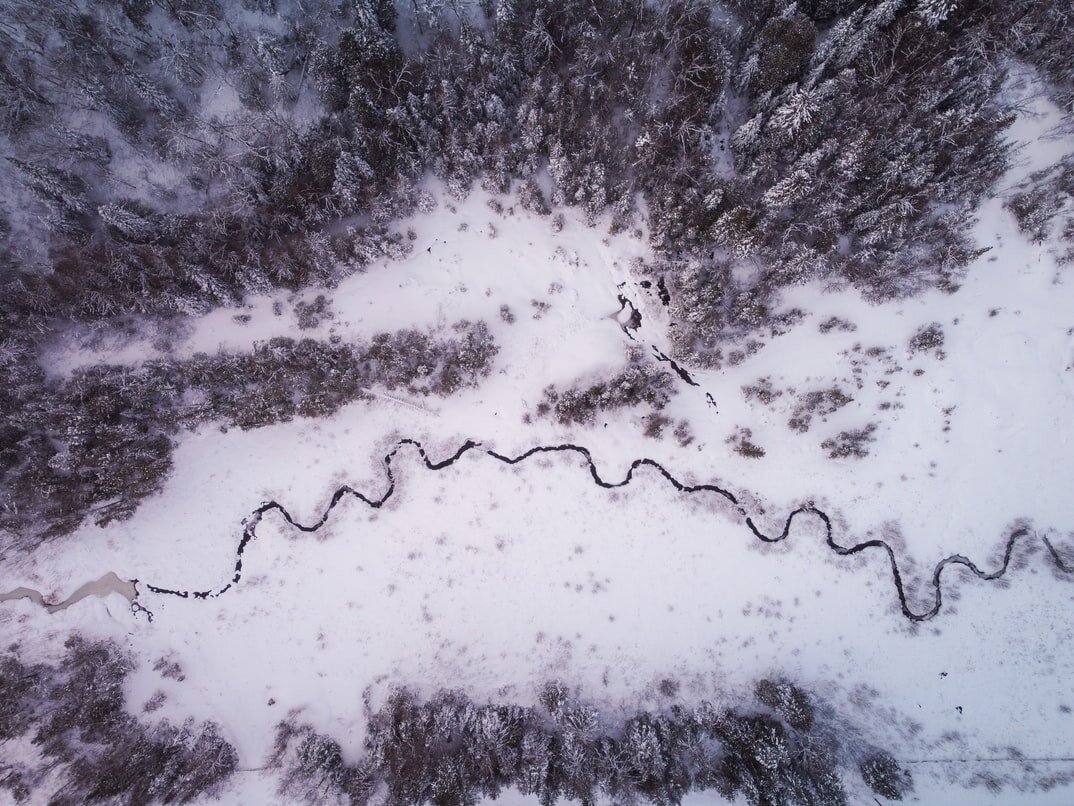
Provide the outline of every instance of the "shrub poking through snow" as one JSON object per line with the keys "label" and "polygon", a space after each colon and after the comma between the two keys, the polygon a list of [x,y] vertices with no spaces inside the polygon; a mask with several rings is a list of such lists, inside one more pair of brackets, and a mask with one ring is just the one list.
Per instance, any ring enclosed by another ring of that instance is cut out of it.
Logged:
{"label": "shrub poking through snow", "polygon": [[825,440],[821,443],[821,447],[828,452],[828,457],[833,459],[842,458],[865,458],[869,453],[869,445],[875,441],[874,433],[877,429],[876,423],[871,423],[863,428],[843,431],[834,437]]}
{"label": "shrub poking through snow", "polygon": [[835,316],[832,316],[820,323],[818,327],[819,332],[826,334],[834,330],[842,332],[853,332],[857,330],[857,326],[853,323]]}
{"label": "shrub poking through snow", "polygon": [[908,346],[911,353],[917,353],[935,351],[937,357],[943,358],[942,348],[945,340],[943,328],[939,323],[934,322],[918,329],[909,341]]}
{"label": "shrub poking through snow", "polygon": [[881,752],[870,755],[861,762],[859,769],[863,779],[873,792],[882,797],[892,800],[900,800],[912,790],[912,780],[908,772],[900,766],[896,760],[888,753]]}
{"label": "shrub poking through snow", "polygon": [[761,447],[752,441],[752,429],[739,427],[726,441],[739,455],[748,458],[761,458],[766,455],[766,451]]}
{"label": "shrub poking through snow", "polygon": [[299,329],[304,330],[314,329],[320,326],[323,321],[333,318],[331,305],[324,295],[319,295],[311,302],[300,301],[295,304],[295,312]]}
{"label": "shrub poking through snow", "polygon": [[759,701],[779,713],[793,728],[803,731],[809,731],[813,725],[814,717],[813,707],[808,695],[804,690],[785,680],[773,681],[764,678],[755,685],[755,693]]}

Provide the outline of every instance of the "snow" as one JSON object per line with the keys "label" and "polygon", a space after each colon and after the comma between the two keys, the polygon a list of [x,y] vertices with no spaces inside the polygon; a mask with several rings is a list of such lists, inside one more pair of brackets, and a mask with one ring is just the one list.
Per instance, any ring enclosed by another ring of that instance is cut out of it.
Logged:
{"label": "snow", "polygon": [[[247,432],[209,427],[182,437],[169,483],[127,522],[90,526],[0,569],[0,591],[29,584],[54,601],[109,570],[140,581],[141,603],[154,612],[153,622],[129,613],[123,597],[88,598],[52,616],[24,600],[0,606],[5,634],[45,648],[73,630],[120,639],[144,660],[130,691],[135,707],[159,689],[169,695],[158,717],[216,719],[239,750],[242,768],[262,767],[276,722],[291,712],[342,739],[350,758],[361,750],[364,699],[375,708],[393,685],[461,688],[474,698],[532,703],[538,684],[560,677],[607,711],[665,706],[655,684],[669,676],[681,682],[680,699],[734,701],[760,676],[785,675],[809,687],[872,740],[904,759],[1007,757],[1012,746],[1029,757],[1074,757],[1074,622],[1070,576],[1055,571],[1041,551],[1040,534],[1062,547],[1074,547],[1074,505],[1062,481],[1074,477],[1070,411],[1074,388],[1074,287],[1047,246],[1028,245],[998,199],[983,207],[975,235],[992,250],[977,260],[958,292],[872,306],[852,291],[805,286],[786,293],[783,306],[805,311],[803,320],[734,367],[692,373],[700,388],[683,385],[665,413],[690,420],[696,442],[644,438],[638,412],[610,413],[590,428],[564,427],[532,416],[546,384],[566,385],[621,367],[628,342],[616,320],[618,284],[644,315],[637,339],[665,350],[662,306],[630,267],[649,253],[642,239],[604,235],[570,214],[563,233],[518,208],[498,216],[481,191],[459,204],[438,191],[439,210],[399,224],[416,232],[412,254],[347,278],[336,288],[247,299],[245,325],[224,309],[193,320],[172,344],[172,356],[249,348],[273,336],[298,334],[291,305],[327,295],[335,316],[302,335],[360,340],[404,325],[439,330],[461,319],[488,321],[502,350],[486,383],[448,399],[383,394],[317,421],[301,420]],[[933,622],[913,626],[899,613],[887,560],[878,551],[841,559],[825,548],[818,521],[799,518],[787,542],[768,547],[749,534],[739,513],[716,496],[679,494],[651,469],[639,470],[631,486],[608,492],[594,485],[577,455],[549,455],[510,468],[476,449],[445,470],[427,471],[408,447],[395,459],[396,493],[381,511],[345,500],[316,535],[302,534],[268,513],[244,557],[244,580],[221,598],[200,602],[151,594],[144,585],[208,590],[229,581],[242,521],[262,501],[277,500],[300,522],[315,521],[341,484],[377,497],[387,485],[381,460],[403,436],[420,439],[434,461],[450,455],[468,438],[508,456],[566,440],[589,447],[602,478],[619,481],[633,459],[650,456],[683,481],[721,484],[739,497],[764,532],[778,532],[791,509],[808,500],[833,516],[836,542],[848,545],[879,534],[894,545],[915,609],[932,602],[927,580],[939,559],[957,552],[992,570],[1011,529],[1025,518],[1033,533],[1015,556],[1027,559],[1001,583],[983,583],[952,567],[944,575],[945,605]],[[984,763],[913,765],[920,803],[1062,803],[1071,800],[1070,786],[1044,793],[958,789]],[[103,351],[76,344],[56,354],[50,370],[62,374],[100,359],[126,363],[162,355],[152,337]],[[798,394],[835,385],[854,399],[800,435],[786,427]],[[877,439],[864,459],[827,459],[823,439],[874,421]],[[256,771],[237,775],[224,803],[277,801],[272,777]],[[912,334],[934,321],[943,326],[943,356],[908,351]],[[766,376],[784,394],[768,406],[746,400],[740,388]],[[738,455],[726,442],[742,426],[767,453],[759,460]],[[172,655],[185,669],[183,682],[163,679],[150,667],[162,655]],[[854,323],[853,332],[818,330],[832,316]],[[509,325],[498,314],[506,303],[517,319]],[[534,300],[552,306],[538,318]]]}
{"label": "snow", "polygon": [[[978,232],[983,242],[987,233],[995,247],[972,268],[962,289],[949,296],[934,291],[898,305],[869,306],[849,291],[821,296],[811,287],[787,295],[784,304],[811,312],[793,333],[773,339],[764,350],[731,371],[693,373],[703,388],[714,390],[723,423],[747,426],[768,453],[763,460],[738,462],[732,478],[740,485],[779,503],[777,518],[795,501],[810,497],[843,515],[848,535],[861,537],[880,532],[887,522],[899,524],[905,559],[928,573],[938,558],[957,551],[986,561],[1001,544],[1004,531],[1020,518],[1031,518],[1040,531],[1069,539],[1074,507],[1062,484],[1041,484],[1047,477],[1064,478],[1074,473],[1066,415],[1074,395],[1074,289],[1045,251],[1025,244],[996,200],[984,207]],[[785,428],[794,403],[786,393],[769,408],[745,401],[735,387],[769,377],[776,389],[825,389],[835,383],[855,400],[801,436]],[[821,439],[871,422],[879,424],[876,444],[866,459],[825,460]],[[907,343],[918,328],[935,321],[945,329],[944,359],[908,352]],[[856,331],[819,333],[818,324],[833,316],[855,323]],[[877,345],[888,351],[891,360],[870,359],[863,352]],[[850,361],[863,364],[859,389]],[[896,410],[879,410],[881,403],[902,406]]]}
{"label": "snow", "polygon": [[[153,336],[94,349],[77,338],[51,355],[50,371],[61,376],[91,363],[132,363],[169,354],[180,359],[201,352],[250,349],[254,344],[278,336],[325,338],[333,334],[351,342],[402,327],[442,327],[462,319],[500,321],[499,306],[509,303],[518,320],[504,346],[519,342],[540,358],[539,348],[577,342],[578,335],[587,334],[582,344],[602,347],[588,364],[596,368],[609,351],[616,351],[622,335],[602,320],[618,311],[615,283],[625,275],[627,261],[649,253],[643,242],[626,236],[599,238],[577,218],[562,233],[553,233],[550,221],[512,208],[504,218],[487,207],[491,197],[478,190],[459,208],[443,193],[438,211],[401,222],[398,230],[414,229],[416,236],[411,255],[404,261],[383,260],[341,282],[337,289],[311,289],[295,296],[282,292],[250,298],[241,309],[221,308],[191,321],[173,338],[170,353],[161,352]],[[331,298],[336,315],[316,329],[297,331],[292,309],[295,302],[311,300],[321,293]],[[538,326],[533,301],[551,304]],[[239,313],[251,317],[246,324],[234,321]],[[272,313],[276,302],[285,308],[279,317]],[[501,233],[496,237],[488,236],[490,223]],[[547,382],[569,380],[554,374]],[[544,366],[557,365],[545,355]],[[562,293],[552,287],[557,282],[564,286]]]}

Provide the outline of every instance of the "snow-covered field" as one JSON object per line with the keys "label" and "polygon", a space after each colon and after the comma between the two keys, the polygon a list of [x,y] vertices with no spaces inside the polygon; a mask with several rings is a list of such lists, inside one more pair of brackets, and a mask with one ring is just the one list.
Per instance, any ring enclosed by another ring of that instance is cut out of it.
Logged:
{"label": "snow-covered field", "polygon": [[[0,615],[6,640],[32,634],[41,654],[73,630],[118,639],[144,659],[130,694],[135,705],[162,689],[168,696],[157,717],[218,719],[247,769],[262,767],[276,722],[293,710],[358,753],[366,713],[395,685],[461,688],[476,699],[530,703],[540,682],[561,678],[607,710],[661,707],[660,680],[677,680],[680,700],[733,698],[762,675],[785,675],[805,685],[911,765],[921,803],[1070,803],[1070,784],[1048,792],[960,790],[981,771],[1029,783],[1041,777],[1004,758],[1074,758],[1074,575],[1056,568],[1040,537],[1072,558],[1074,509],[1066,481],[1074,477],[1074,282],[1045,246],[1027,244],[998,199],[983,208],[976,235],[985,252],[957,292],[873,306],[848,289],[798,288],[782,300],[802,318],[735,366],[691,373],[699,387],[681,384],[665,415],[690,421],[694,442],[646,438],[638,411],[610,413],[593,426],[566,428],[534,414],[547,384],[564,387],[622,367],[629,342],[616,316],[621,292],[643,313],[636,340],[665,350],[665,311],[634,260],[648,256],[643,237],[603,235],[569,214],[563,231],[517,208],[498,215],[477,191],[462,204],[441,196],[437,211],[401,224],[414,229],[413,253],[304,296],[327,295],[334,317],[304,335],[359,340],[396,327],[444,328],[461,319],[488,321],[501,348],[489,380],[446,400],[383,393],[326,418],[243,431],[207,427],[182,439],[167,488],[124,523],[90,526],[0,569],[0,591],[27,584],[54,601],[110,571],[139,582],[139,601],[154,617],[131,613],[122,597],[88,598],[51,616],[28,600],[4,603]],[[810,501],[830,515],[839,545],[880,537],[893,546],[915,612],[932,605],[932,570],[943,557],[961,553],[987,571],[1000,567],[1007,538],[1020,524],[1030,528],[1005,579],[983,583],[955,566],[943,573],[944,605],[934,620],[914,625],[900,612],[888,562],[880,550],[842,559],[825,547],[819,519],[798,518],[787,541],[769,546],[752,536],[739,511],[714,493],[681,494],[651,468],[639,469],[632,484],[612,491],[597,487],[577,454],[540,455],[510,467],[476,449],[443,470],[427,470],[409,446],[394,460],[396,490],[382,510],[345,498],[322,530],[305,535],[269,511],[244,556],[243,580],[221,597],[204,601],[153,594],[148,588],[215,590],[230,580],[243,520],[263,501],[277,500],[300,522],[314,522],[343,484],[378,498],[388,486],[382,459],[402,437],[421,440],[433,461],[450,456],[469,438],[506,456],[565,441],[588,447],[603,479],[619,482],[634,459],[652,457],[685,483],[714,483],[733,492],[764,533],[778,533],[791,509]],[[174,354],[245,349],[272,336],[296,333],[291,298],[249,299],[246,324],[220,309],[172,336]],[[156,353],[153,336],[119,346],[72,343],[56,355],[52,373],[101,360],[129,363]],[[848,400],[801,433],[787,426],[805,394],[837,387]],[[865,458],[829,459],[823,440],[873,423],[876,427]],[[223,802],[276,802],[273,780],[255,771],[238,775]],[[942,353],[909,349],[913,334],[935,322],[943,329]],[[185,680],[163,679],[151,666],[161,656],[180,664]],[[730,442],[746,427],[763,457],[744,456]],[[767,404],[742,392],[762,379],[772,388]],[[1039,773],[1074,773],[1074,762],[1041,762]]]}

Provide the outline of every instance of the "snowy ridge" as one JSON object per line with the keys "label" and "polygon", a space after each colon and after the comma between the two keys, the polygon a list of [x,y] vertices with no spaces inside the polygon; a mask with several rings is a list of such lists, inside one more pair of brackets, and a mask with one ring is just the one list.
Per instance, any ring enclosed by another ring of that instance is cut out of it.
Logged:
{"label": "snowy ridge", "polygon": [[[572,444],[534,447],[512,458],[487,449],[484,454],[507,465],[516,465],[534,456],[547,453],[576,453],[586,461],[592,481],[598,486],[607,489],[626,487],[633,479],[635,470],[641,467],[652,467],[678,491],[684,493],[715,493],[734,505],[755,538],[766,543],[780,543],[789,537],[794,519],[804,515],[813,516],[823,524],[825,531],[824,544],[838,556],[852,556],[872,548],[886,553],[902,615],[912,622],[928,622],[940,612],[943,599],[942,574],[948,566],[961,566],[983,581],[995,581],[1005,576],[1010,567],[1015,546],[1031,535],[1042,542],[1056,568],[1064,574],[1070,574],[1074,568],[1067,564],[1046,536],[1040,535],[1026,527],[1017,528],[1007,537],[1001,566],[990,572],[983,570],[974,562],[962,554],[952,554],[939,561],[934,568],[930,581],[933,593],[933,606],[921,612],[915,612],[908,604],[905,585],[894,550],[887,541],[872,539],[844,547],[834,540],[833,526],[828,515],[810,502],[793,510],[787,517],[782,530],[778,535],[767,535],[757,527],[751,516],[733,493],[714,484],[685,484],[658,462],[648,458],[634,459],[621,482],[607,481],[601,477],[587,448]],[[373,509],[380,509],[396,491],[392,462],[397,453],[406,445],[414,448],[427,469],[435,471],[451,466],[469,451],[480,447],[480,443],[468,439],[449,458],[433,462],[419,441],[405,437],[382,459],[389,486],[379,498],[372,498],[347,485],[337,488],[319,519],[309,525],[297,521],[283,505],[274,500],[263,503],[244,520],[244,529],[236,551],[236,562],[232,579],[220,589],[198,591],[178,590],[147,584],[147,589],[154,593],[184,598],[207,599],[222,596],[242,579],[243,556],[250,542],[257,537],[256,530],[264,513],[277,511],[290,525],[303,532],[312,533],[324,526],[336,506],[347,496],[354,497]],[[137,594],[131,606],[152,616],[137,600]]]}

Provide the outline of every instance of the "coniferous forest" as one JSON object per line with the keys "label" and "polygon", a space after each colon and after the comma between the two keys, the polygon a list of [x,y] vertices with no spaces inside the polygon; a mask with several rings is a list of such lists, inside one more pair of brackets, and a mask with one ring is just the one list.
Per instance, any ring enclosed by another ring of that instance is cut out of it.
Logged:
{"label": "coniferous forest", "polygon": [[[421,184],[432,173],[459,199],[476,186],[518,194],[520,204],[538,213],[568,204],[593,219],[610,211],[612,230],[637,227],[642,215],[670,301],[675,357],[702,367],[720,366],[726,340],[765,325],[778,289],[818,279],[848,282],[875,299],[910,295],[931,287],[954,289],[977,250],[966,234],[977,204],[999,178],[1010,159],[1003,135],[1015,113],[1000,91],[1012,60],[1027,60],[1049,78],[1056,102],[1069,110],[1074,100],[1074,11],[1049,0],[1004,3],[931,0],[682,3],[580,2],[448,4],[415,0],[403,27],[393,2],[104,2],[79,5],[5,0],[0,71],[0,124],[4,141],[0,316],[3,328],[0,464],[4,527],[37,534],[59,533],[115,494],[136,501],[167,461],[170,396],[197,393],[206,381],[178,379],[149,368],[117,378],[158,414],[134,412],[100,380],[86,377],[59,386],[46,380],[36,358],[51,337],[73,322],[122,329],[133,316],[172,317],[210,310],[264,289],[332,285],[377,257],[405,255],[409,245],[390,223],[430,202]],[[1031,234],[1049,223],[1072,192],[1069,165],[1011,201],[1020,222]],[[89,434],[63,401],[88,390],[105,403]],[[391,376],[421,362],[421,347],[400,337]],[[100,464],[136,465],[142,481],[107,477]],[[232,386],[239,368],[188,368]],[[325,371],[313,356],[289,356],[305,373]],[[758,268],[746,279],[731,271],[744,258]],[[209,403],[196,417],[232,417]],[[248,399],[252,409],[271,408],[271,401]],[[466,361],[481,367],[481,348]],[[253,410],[237,421],[258,422]]]}
{"label": "coniferous forest", "polygon": [[[642,435],[662,456],[716,449],[752,465],[772,460],[773,444],[738,421],[708,440],[679,399],[704,390],[699,417],[757,411],[798,438],[813,426],[821,462],[859,462],[888,448],[882,418],[914,403],[900,391],[852,422],[834,419],[854,410],[876,364],[881,392],[959,347],[958,318],[921,322],[896,356],[854,334],[860,325],[829,314],[814,332],[847,340],[840,379],[781,386],[768,375],[713,386],[776,338],[792,341],[808,314],[783,302],[806,287],[851,294],[874,308],[956,296],[991,257],[979,235],[984,205],[998,199],[1027,249],[1050,249],[1060,278],[1074,258],[1074,152],[1010,181],[1028,151],[1015,135],[1037,101],[1011,89],[1028,80],[1060,121],[1050,143],[1074,132],[1074,4],[1045,0],[0,0],[0,562],[13,568],[56,556],[81,536],[129,522],[174,479],[180,446],[202,434],[255,431],[398,404],[429,415],[494,385],[537,353],[512,353],[509,334],[562,315],[570,298],[550,275],[547,298],[483,319],[453,310],[451,296],[485,288],[464,271],[480,253],[462,254],[458,269],[422,268],[439,313],[417,324],[400,315],[356,340],[331,329],[351,317],[332,296],[349,279],[440,256],[447,239],[425,241],[418,224],[488,195],[497,221],[526,216],[557,235],[573,215],[596,244],[627,238],[644,256],[621,259],[652,303],[642,312],[620,282],[615,337],[629,338],[612,369],[551,372],[525,396],[525,427],[577,444],[640,410]],[[389,697],[332,703],[361,726],[359,735],[294,710],[273,715],[272,751],[249,763],[277,778],[279,803],[475,804],[513,790],[538,802],[677,804],[698,791],[755,804],[843,804],[862,791],[883,802],[913,797],[911,771],[803,681],[792,682],[771,662],[772,674],[752,670],[729,703],[668,679],[660,696],[639,706],[559,680],[494,703],[450,680],[398,680]],[[58,804],[187,802],[226,795],[245,763],[226,723],[146,707],[138,714],[142,658],[112,637],[71,632],[48,657],[13,636],[0,654],[0,798]],[[295,332],[252,339],[246,347],[178,349],[197,323],[225,310],[229,328],[249,325],[248,300],[273,297],[272,318]],[[1047,546],[980,564],[1015,568],[1049,555],[1060,579],[1074,563],[1059,541],[1071,525],[1046,523]],[[805,493],[766,509],[746,493],[733,500],[751,529],[798,506],[810,514],[834,502]],[[855,538],[887,547],[901,592],[900,553],[919,547],[890,519]],[[938,556],[903,566],[908,582],[932,579],[940,610],[941,557],[963,553],[954,537]],[[149,333],[153,349],[144,358],[97,359]],[[98,358],[68,370],[58,360],[75,343]],[[943,435],[971,400],[942,400]],[[1048,409],[1037,424],[1059,433],[1068,416]],[[718,458],[708,465],[728,490],[731,473]],[[891,487],[913,473],[893,462]],[[164,624],[136,598],[131,611]],[[1000,527],[1031,529],[1003,513]],[[155,672],[181,680],[162,659]]]}

